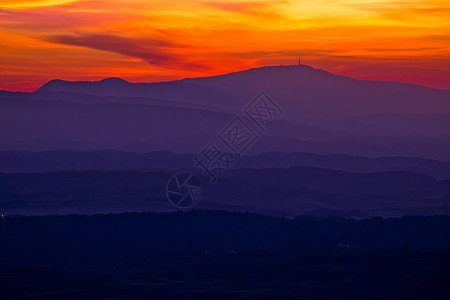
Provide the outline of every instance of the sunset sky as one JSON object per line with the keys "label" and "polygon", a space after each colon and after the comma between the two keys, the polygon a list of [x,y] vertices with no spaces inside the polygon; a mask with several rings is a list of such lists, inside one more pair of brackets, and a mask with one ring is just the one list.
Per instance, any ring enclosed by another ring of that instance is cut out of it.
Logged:
{"label": "sunset sky", "polygon": [[356,78],[410,82],[434,87],[450,89],[450,1],[356,0],[255,1],[193,0],[164,1],[154,0],[107,0],[77,1],[39,0],[34,1],[0,0],[0,89],[30,91],[55,78],[70,80],[99,80],[106,77],[120,77],[133,82],[147,82],[216,75],[267,65],[296,64],[298,51],[301,50],[303,64]]}

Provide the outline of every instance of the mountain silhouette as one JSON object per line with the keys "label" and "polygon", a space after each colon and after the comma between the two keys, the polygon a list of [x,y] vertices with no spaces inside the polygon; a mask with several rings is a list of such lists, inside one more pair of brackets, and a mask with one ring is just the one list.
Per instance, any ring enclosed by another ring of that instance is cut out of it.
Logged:
{"label": "mountain silhouette", "polygon": [[33,93],[0,93],[0,150],[53,150],[57,149],[84,150],[112,149],[139,152],[166,150],[181,152],[198,151],[213,138],[262,90],[266,91],[285,112],[283,119],[269,124],[268,131],[249,151],[257,153],[269,151],[290,152],[311,152],[323,154],[341,153],[370,156],[413,156],[443,160],[450,160],[450,91],[434,89],[411,84],[358,80],[302,65],[262,67],[218,76],[153,83],[131,83],[119,78],[108,78],[96,82],[52,80]]}
{"label": "mountain silhouette", "polygon": [[218,76],[199,78],[190,78],[168,82],[148,83],[132,83],[116,78],[110,78],[95,82],[71,82],[59,80],[53,80],[42,86],[38,91],[59,91],[89,94],[100,96],[132,97],[148,97],[185,102],[201,103],[211,105],[217,108],[233,109],[240,109],[255,96],[258,91],[265,90],[276,100],[285,105],[295,104],[298,112],[303,114],[310,113],[323,114],[327,111],[348,115],[364,113],[450,113],[449,91],[429,88],[411,84],[362,80],[358,80],[303,65],[301,66],[273,66],[257,68]]}

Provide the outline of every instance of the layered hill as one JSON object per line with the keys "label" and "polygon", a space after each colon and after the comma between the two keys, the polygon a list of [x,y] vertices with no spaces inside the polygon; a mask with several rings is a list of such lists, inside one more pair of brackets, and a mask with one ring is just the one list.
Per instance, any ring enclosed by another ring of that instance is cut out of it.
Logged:
{"label": "layered hill", "polygon": [[443,160],[450,160],[450,91],[434,89],[410,84],[359,80],[337,75],[307,66],[278,66],[252,69],[219,76],[155,83],[131,83],[118,78],[110,78],[95,82],[71,82],[59,80],[52,80],[33,93],[0,92],[0,150],[53,150],[57,149],[84,150],[111,149],[133,151],[171,150],[177,152],[187,152],[198,151],[213,138],[262,90],[266,91],[285,112],[283,119],[270,123],[269,130],[250,150],[254,152],[272,151],[289,152],[297,151],[330,154],[342,153],[371,156],[415,156]]}

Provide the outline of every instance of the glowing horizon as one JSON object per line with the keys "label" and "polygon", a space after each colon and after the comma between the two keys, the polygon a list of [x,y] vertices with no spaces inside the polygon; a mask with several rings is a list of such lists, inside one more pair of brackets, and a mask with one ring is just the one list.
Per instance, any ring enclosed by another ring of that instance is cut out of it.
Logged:
{"label": "glowing horizon", "polygon": [[204,0],[176,1],[110,0],[60,1],[56,0],[14,1],[0,1],[0,90],[32,91],[54,78],[66,80],[99,80],[109,77],[119,77],[131,82],[150,82],[218,75],[269,65],[296,64],[298,51],[302,52],[302,63],[334,73],[360,79],[382,80],[408,82],[432,87],[450,89],[450,3],[441,0],[435,1],[422,0],[410,1],[375,0],[363,1],[350,0],[332,1],[325,0],[285,1],[226,1]]}

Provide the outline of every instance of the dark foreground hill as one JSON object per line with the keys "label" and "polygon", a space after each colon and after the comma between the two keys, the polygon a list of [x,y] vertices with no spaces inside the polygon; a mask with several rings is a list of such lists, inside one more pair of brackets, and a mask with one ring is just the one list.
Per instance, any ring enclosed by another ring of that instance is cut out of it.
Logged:
{"label": "dark foreground hill", "polygon": [[138,213],[129,214],[85,216],[7,217],[0,219],[0,232],[2,239],[0,250],[0,293],[7,299],[23,298],[34,299],[300,299],[448,299],[450,272],[448,268],[450,261],[450,217],[405,217],[398,219],[373,218],[361,221],[331,218],[321,220],[303,217],[293,220],[250,214],[202,211],[160,214]]}
{"label": "dark foreground hill", "polygon": [[339,248],[347,248],[351,252],[360,252],[407,248],[411,250],[446,249],[450,248],[450,216],[388,218],[375,218],[360,220],[337,218],[318,219],[303,216],[292,219],[245,213],[231,213],[223,211],[192,211],[154,214],[150,213],[135,213],[100,215],[81,215],[26,217],[2,217],[0,225],[0,233],[5,242],[0,249],[0,263],[23,263],[57,265],[87,265],[116,264],[120,261],[143,262],[149,257],[168,256],[189,256],[217,255],[232,253],[269,252],[293,252],[307,256],[314,256],[323,253],[334,253]]}

